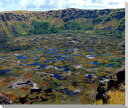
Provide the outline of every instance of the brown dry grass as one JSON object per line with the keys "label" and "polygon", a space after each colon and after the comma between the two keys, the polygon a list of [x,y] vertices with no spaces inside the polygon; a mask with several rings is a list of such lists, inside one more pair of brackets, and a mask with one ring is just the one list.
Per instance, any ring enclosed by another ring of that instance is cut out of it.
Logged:
{"label": "brown dry grass", "polygon": [[[108,92],[109,97],[110,95],[109,103],[107,104],[125,104],[125,92],[121,92],[120,90],[112,90]],[[101,100],[97,100],[99,101],[95,101],[94,104],[103,104],[103,101]]]}
{"label": "brown dry grass", "polygon": [[125,93],[120,91],[121,90],[112,90],[114,91],[109,91],[108,94],[110,97],[109,103],[107,104],[125,104]]}

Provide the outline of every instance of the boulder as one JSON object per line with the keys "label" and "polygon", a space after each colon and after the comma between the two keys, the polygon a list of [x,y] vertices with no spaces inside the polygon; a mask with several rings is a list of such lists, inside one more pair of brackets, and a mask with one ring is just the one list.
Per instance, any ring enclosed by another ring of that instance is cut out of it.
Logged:
{"label": "boulder", "polygon": [[[125,70],[121,70],[123,71],[120,71],[114,74],[110,75],[110,79],[107,79],[101,80],[97,88],[96,100],[98,100],[102,99],[103,103],[103,104],[107,104],[109,100],[110,97],[107,95],[107,92],[112,89],[115,88],[117,89],[120,85],[122,83],[125,81]],[[122,91],[124,90],[122,89],[121,89]]]}
{"label": "boulder", "polygon": [[4,95],[0,94],[0,104],[11,104],[12,103],[11,99]]}
{"label": "boulder", "polygon": [[39,93],[43,90],[39,88],[37,89],[31,89],[31,94],[35,92],[35,93]]}

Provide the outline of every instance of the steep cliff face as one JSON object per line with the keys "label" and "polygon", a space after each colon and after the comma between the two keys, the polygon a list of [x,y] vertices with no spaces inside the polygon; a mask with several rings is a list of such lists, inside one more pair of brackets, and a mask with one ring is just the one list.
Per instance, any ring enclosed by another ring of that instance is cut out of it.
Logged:
{"label": "steep cliff face", "polygon": [[38,34],[53,33],[60,32],[73,31],[89,33],[95,33],[109,35],[123,36],[124,34],[124,18],[125,14],[124,9],[115,9],[95,10],[85,10],[70,8],[72,9],[68,9],[53,11],[47,11],[43,12],[39,11],[38,12],[34,11],[20,11],[4,12],[0,13],[0,37],[4,37],[6,36],[8,37],[25,35],[34,34]]}

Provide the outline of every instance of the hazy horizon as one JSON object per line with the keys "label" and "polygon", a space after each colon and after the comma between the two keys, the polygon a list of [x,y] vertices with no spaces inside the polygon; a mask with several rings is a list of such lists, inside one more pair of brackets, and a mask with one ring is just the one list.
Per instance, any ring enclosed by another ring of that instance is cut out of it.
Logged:
{"label": "hazy horizon", "polygon": [[[65,8],[63,9],[50,10],[16,10],[4,11],[0,11],[0,13],[9,12],[19,12],[17,11],[23,12],[21,11],[26,12],[24,11],[29,12],[41,12],[54,11],[61,10],[74,9],[78,9],[79,11],[79,8]],[[83,10],[100,10],[111,9],[115,10],[114,9],[116,10],[117,9],[126,9],[124,8],[105,8],[103,9],[80,9]]]}
{"label": "hazy horizon", "polygon": [[24,0],[11,0],[11,2],[8,0],[0,0],[0,12],[11,11],[19,11],[19,10],[23,11],[27,10],[25,11],[43,11],[56,10],[60,10],[69,8],[86,9],[92,9],[94,10],[99,9],[97,10],[102,9],[116,9],[125,8],[125,0],[78,0],[80,1],[76,0],[26,0],[28,1]]}

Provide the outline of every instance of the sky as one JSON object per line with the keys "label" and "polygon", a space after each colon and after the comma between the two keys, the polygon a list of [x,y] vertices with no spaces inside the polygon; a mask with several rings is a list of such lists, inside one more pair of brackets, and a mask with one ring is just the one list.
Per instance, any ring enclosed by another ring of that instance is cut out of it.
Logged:
{"label": "sky", "polygon": [[[124,8],[125,6],[125,0],[4,0],[0,0],[0,11],[8,11],[21,10],[38,11],[42,11],[55,10],[68,8],[72,8],[87,9],[98,9],[115,8]],[[127,2],[128,0],[126,0]]]}

